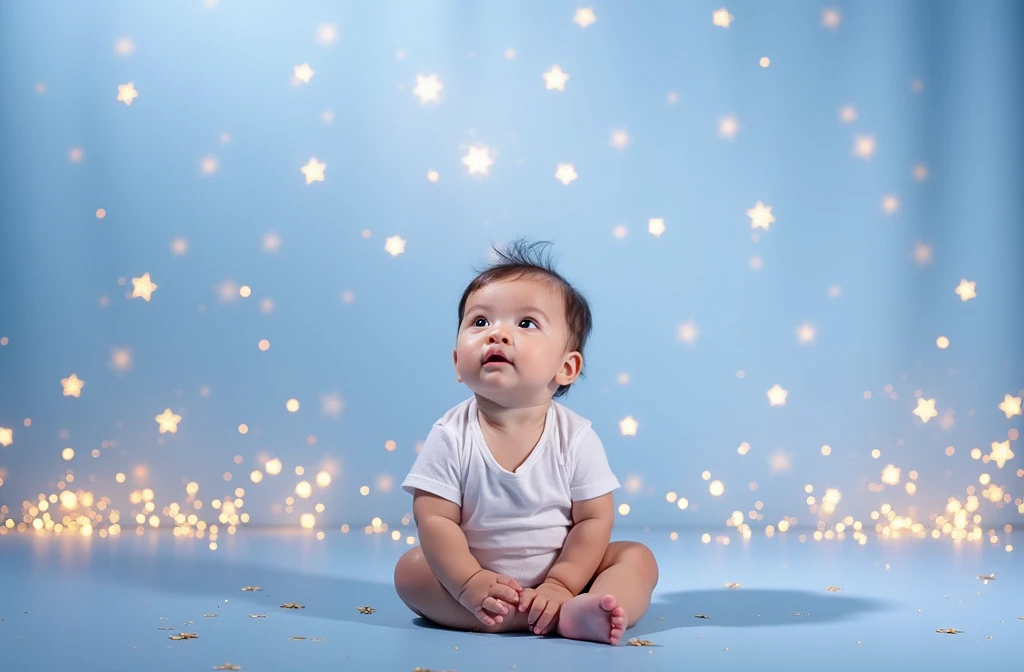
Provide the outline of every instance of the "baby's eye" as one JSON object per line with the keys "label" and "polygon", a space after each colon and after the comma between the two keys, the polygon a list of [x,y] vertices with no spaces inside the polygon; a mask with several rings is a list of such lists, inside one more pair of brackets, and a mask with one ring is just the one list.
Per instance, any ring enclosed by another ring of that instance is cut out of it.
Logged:
{"label": "baby's eye", "polygon": [[472,324],[476,327],[481,327],[486,326],[486,322],[487,322],[486,318],[481,317],[477,317]]}
{"label": "baby's eye", "polygon": [[[524,324],[532,324],[536,327],[537,326],[535,321],[530,318],[524,318],[519,324],[521,328]],[[530,327],[526,327],[524,328],[528,328]]]}

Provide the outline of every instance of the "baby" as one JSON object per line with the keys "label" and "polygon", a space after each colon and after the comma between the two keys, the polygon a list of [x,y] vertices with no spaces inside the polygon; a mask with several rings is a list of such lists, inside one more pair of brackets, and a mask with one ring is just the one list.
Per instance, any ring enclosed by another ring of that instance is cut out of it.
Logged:
{"label": "baby", "polygon": [[492,632],[527,631],[618,645],[625,631],[645,614],[658,579],[658,567],[651,551],[639,542],[610,542],[614,513],[613,490],[619,487],[600,440],[589,422],[552,399],[564,395],[582,372],[584,347],[592,326],[589,303],[538,253],[548,244],[517,241],[498,253],[498,262],[481,272],[466,288],[459,303],[457,344],[453,353],[456,377],[475,394],[446,413],[433,425],[402,488],[414,496],[413,509],[421,544],[405,553],[395,567],[395,585],[399,596],[414,613],[448,628]]}

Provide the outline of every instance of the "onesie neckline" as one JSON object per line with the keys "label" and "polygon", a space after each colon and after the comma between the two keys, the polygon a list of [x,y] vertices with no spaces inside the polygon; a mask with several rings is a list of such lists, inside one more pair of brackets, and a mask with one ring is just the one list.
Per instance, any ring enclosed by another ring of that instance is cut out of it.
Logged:
{"label": "onesie neckline", "polygon": [[549,404],[545,420],[545,425],[540,437],[525,461],[513,473],[507,470],[499,464],[493,455],[484,438],[479,424],[477,403],[475,396],[470,399],[469,416],[470,426],[479,449],[483,454],[484,459],[490,468],[504,478],[515,479],[525,474],[534,463],[540,459],[540,455],[548,442],[548,438],[552,430],[554,409],[553,404]]}

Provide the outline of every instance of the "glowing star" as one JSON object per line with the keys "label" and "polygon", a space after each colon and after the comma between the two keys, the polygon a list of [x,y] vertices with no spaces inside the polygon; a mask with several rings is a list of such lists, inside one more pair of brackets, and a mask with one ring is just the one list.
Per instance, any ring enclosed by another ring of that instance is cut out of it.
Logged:
{"label": "glowing star", "polygon": [[687,320],[689,321],[677,326],[677,340],[690,346],[694,345],[700,334],[700,331],[692,319]]}
{"label": "glowing star", "polygon": [[766,394],[772,407],[776,406],[785,405],[788,394],[788,391],[783,389],[777,384],[776,384],[766,392]]}
{"label": "glowing star", "polygon": [[555,177],[565,185],[567,185],[571,182],[577,179],[577,175],[572,164],[558,164]]}
{"label": "glowing star", "polygon": [[406,241],[399,236],[395,235],[386,239],[385,250],[394,257],[402,254],[405,250]]}
{"label": "glowing star", "polygon": [[898,198],[893,195],[887,195],[883,197],[883,199],[881,204],[882,210],[888,214],[893,214],[898,211],[900,203]]}
{"label": "glowing star", "polygon": [[806,323],[799,326],[796,331],[798,340],[801,344],[806,344],[814,342],[816,332],[814,326]]}
{"label": "glowing star", "polygon": [[884,484],[894,486],[899,485],[900,481],[901,469],[889,463],[883,470],[881,475],[881,479]]}
{"label": "glowing star", "polygon": [[0,427],[0,445],[5,447],[10,446],[13,442],[13,429],[5,427]]}
{"label": "glowing star", "polygon": [[339,417],[345,405],[339,394],[335,393],[327,394],[321,396],[321,412],[324,416]]}
{"label": "glowing star", "polygon": [[935,409],[935,399],[930,399],[918,398],[916,408],[913,412],[913,414],[918,416],[926,424],[930,418],[937,417],[938,413]]}
{"label": "glowing star", "polygon": [[871,158],[875,152],[875,137],[872,135],[857,135],[854,142],[853,155],[866,160]]}
{"label": "glowing star", "polygon": [[781,450],[776,450],[768,456],[769,468],[772,473],[779,473],[790,472],[792,465],[792,456]]}
{"label": "glowing star", "polygon": [[133,101],[139,94],[134,88],[134,83],[131,81],[124,85],[118,85],[118,93],[117,100],[124,103],[129,106],[131,105]]}
{"label": "glowing star", "polygon": [[844,123],[851,123],[857,119],[857,113],[854,107],[850,106],[845,106],[840,109],[840,121]]}
{"label": "glowing star", "polygon": [[470,176],[475,174],[486,175],[489,173],[489,167],[494,164],[494,160],[491,155],[489,147],[474,145],[468,148],[468,153],[462,157],[461,162],[468,167]]}
{"label": "glowing star", "polygon": [[975,286],[976,288],[976,282],[970,282],[963,278],[954,292],[960,296],[962,303],[976,297]]}
{"label": "glowing star", "polygon": [[638,428],[638,424],[636,420],[631,417],[633,416],[628,416],[620,421],[619,424],[620,431],[623,436],[635,436]]}
{"label": "glowing star", "polygon": [[625,149],[630,143],[630,138],[626,130],[614,130],[610,137],[610,145],[620,150]]}
{"label": "glowing star", "polygon": [[734,20],[734,16],[730,14],[726,8],[723,7],[713,12],[712,17],[714,26],[722,27],[727,29],[732,21]]}
{"label": "glowing star", "polygon": [[177,426],[181,419],[181,416],[173,413],[168,407],[162,414],[155,416],[155,420],[159,423],[159,433],[177,433]]}
{"label": "glowing star", "polygon": [[586,8],[578,8],[575,13],[573,22],[578,24],[582,28],[586,28],[597,20],[593,8],[588,7]]}
{"label": "glowing star", "polygon": [[1002,469],[1006,461],[1011,460],[1015,455],[1010,449],[1010,441],[1008,440],[1001,443],[993,442],[991,444],[991,452],[989,456],[990,461],[997,462],[998,468]]}
{"label": "glowing star", "polygon": [[821,16],[821,22],[822,26],[828,29],[835,30],[841,22],[841,17],[837,9],[831,8],[822,9]]}
{"label": "glowing star", "polygon": [[316,37],[316,41],[321,44],[328,45],[333,43],[337,39],[338,31],[336,27],[330,24],[321,24],[317,26]]}
{"label": "glowing star", "polygon": [[425,105],[429,102],[438,102],[440,93],[444,89],[443,84],[439,81],[437,73],[428,76],[416,75],[416,85],[413,91],[414,95],[420,98],[421,103]]}
{"label": "glowing star", "polygon": [[79,379],[75,373],[72,373],[69,377],[61,379],[61,383],[63,387],[63,396],[72,396],[77,398],[81,396],[81,391],[85,384],[85,381]]}
{"label": "glowing star", "polygon": [[152,293],[159,287],[151,281],[150,275],[148,272],[137,278],[132,278],[133,290],[131,297],[136,298],[140,297],[149,303]]}
{"label": "glowing star", "polygon": [[920,266],[924,266],[933,262],[933,246],[922,242],[916,242],[914,247],[913,254],[916,263]]}
{"label": "glowing star", "polygon": [[308,163],[300,168],[300,172],[305,176],[306,184],[308,185],[316,181],[324,182],[324,174],[327,164],[319,162],[315,157],[311,157]]}
{"label": "glowing star", "polygon": [[565,84],[570,78],[569,74],[562,71],[558,65],[554,65],[549,71],[543,74],[547,90],[554,90],[565,91]]}
{"label": "glowing star", "polygon": [[771,211],[772,206],[765,206],[761,201],[757,201],[755,207],[746,211],[746,213],[751,219],[751,228],[761,228],[768,230],[771,223],[776,221]]}
{"label": "glowing star", "polygon": [[648,222],[648,232],[658,238],[665,230],[664,218],[651,218]]}
{"label": "glowing star", "polygon": [[294,67],[293,70],[294,77],[301,82],[308,84],[315,73],[307,62]]}
{"label": "glowing star", "polygon": [[273,232],[271,232],[264,235],[263,240],[263,244],[264,250],[271,253],[276,252],[280,249],[281,239],[279,235]]}
{"label": "glowing star", "polygon": [[134,50],[134,42],[128,37],[121,37],[115,44],[115,51],[118,55],[127,56],[131,54]]}
{"label": "glowing star", "polygon": [[730,140],[734,139],[739,129],[739,125],[738,122],[734,116],[727,116],[719,119],[717,133],[719,136]]}
{"label": "glowing star", "polygon": [[1005,393],[1003,402],[997,407],[1005,413],[1007,419],[1009,419],[1016,415],[1022,415],[1022,397],[1014,397]]}
{"label": "glowing star", "polygon": [[129,370],[132,366],[132,359],[130,350],[123,348],[120,348],[112,350],[110,364],[111,368],[119,372],[123,372]]}

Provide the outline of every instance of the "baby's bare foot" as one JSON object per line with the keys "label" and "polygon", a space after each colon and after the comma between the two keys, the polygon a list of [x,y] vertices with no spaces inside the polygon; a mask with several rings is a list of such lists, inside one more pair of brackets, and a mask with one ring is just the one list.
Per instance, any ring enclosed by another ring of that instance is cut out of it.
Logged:
{"label": "baby's bare foot", "polygon": [[626,627],[626,614],[614,596],[585,593],[577,596],[563,603],[559,611],[557,628],[558,634],[566,638],[618,645]]}

